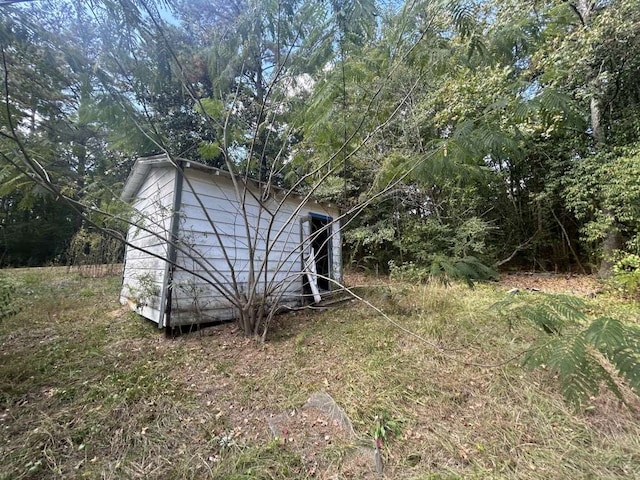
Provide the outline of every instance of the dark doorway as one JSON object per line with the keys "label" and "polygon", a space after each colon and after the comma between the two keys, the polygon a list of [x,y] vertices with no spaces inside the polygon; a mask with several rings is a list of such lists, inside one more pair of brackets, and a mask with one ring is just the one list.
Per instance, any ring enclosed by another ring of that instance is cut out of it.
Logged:
{"label": "dark doorway", "polygon": [[330,246],[331,240],[331,228],[329,225],[332,219],[326,216],[310,213],[310,232],[312,241],[311,245],[315,254],[317,278],[318,288],[322,290],[331,290],[329,280],[331,272],[331,250]]}

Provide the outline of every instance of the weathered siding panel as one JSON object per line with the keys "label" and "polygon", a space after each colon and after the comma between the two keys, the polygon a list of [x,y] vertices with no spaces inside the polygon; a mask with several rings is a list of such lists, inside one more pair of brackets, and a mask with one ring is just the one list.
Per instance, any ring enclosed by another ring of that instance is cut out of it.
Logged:
{"label": "weathered siding panel", "polygon": [[168,256],[168,244],[167,240],[171,222],[175,179],[175,170],[169,166],[152,168],[138,191],[132,206],[135,211],[133,218],[137,225],[130,226],[127,236],[128,241],[133,245],[126,248],[121,302],[132,304],[138,313],[155,322],[161,324],[164,311],[161,301],[165,280],[167,262],[162,259]]}
{"label": "weathered siding panel", "polygon": [[[228,295],[218,290],[233,291],[231,271],[235,272],[237,285],[240,290],[249,290],[250,245],[254,251],[254,270],[259,279],[257,290],[262,293],[268,288],[272,300],[292,305],[301,301],[302,288],[300,219],[312,212],[335,218],[339,213],[312,201],[297,211],[299,204],[299,198],[290,198],[283,202],[275,199],[268,200],[262,207],[254,196],[247,194],[244,212],[230,179],[200,171],[186,169],[180,211],[181,242],[190,254],[178,253],[177,263],[186,269],[174,272],[172,298],[172,325],[197,322],[213,319],[231,319],[237,314]],[[332,241],[334,253],[340,249],[339,228],[334,224]],[[333,271],[341,277],[341,266],[335,265],[339,255],[334,254]],[[208,282],[189,274],[188,269],[211,280]],[[266,286],[264,281],[265,270],[267,274]],[[247,239],[247,222],[250,235]],[[217,289],[209,283],[217,285]]]}

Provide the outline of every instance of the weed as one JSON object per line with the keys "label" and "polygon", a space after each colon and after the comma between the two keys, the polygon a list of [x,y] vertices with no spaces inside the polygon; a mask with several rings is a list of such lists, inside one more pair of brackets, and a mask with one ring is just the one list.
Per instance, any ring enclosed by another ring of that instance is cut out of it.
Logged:
{"label": "weed", "polygon": [[381,448],[383,444],[387,443],[391,438],[399,436],[402,430],[401,428],[402,420],[394,418],[386,411],[382,411],[374,417],[374,424],[371,429],[370,433],[379,448]]}
{"label": "weed", "polygon": [[5,275],[0,275],[0,321],[16,313],[19,308],[16,296],[18,285],[15,280]]}

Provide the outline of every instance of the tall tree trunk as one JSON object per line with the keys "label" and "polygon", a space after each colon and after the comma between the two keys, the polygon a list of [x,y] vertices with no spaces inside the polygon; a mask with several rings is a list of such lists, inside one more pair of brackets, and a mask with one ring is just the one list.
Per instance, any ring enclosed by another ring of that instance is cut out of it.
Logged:
{"label": "tall tree trunk", "polygon": [[[602,258],[597,275],[602,278],[608,278],[611,274],[613,264],[612,259],[616,250],[622,249],[622,239],[617,224],[614,210],[605,207],[604,213],[606,217],[612,219],[601,246]],[[596,151],[601,150],[606,144],[606,133],[602,124],[602,86],[598,77],[600,72],[593,72],[594,77],[591,82],[590,115],[593,140]]]}
{"label": "tall tree trunk", "polygon": [[[599,151],[606,145],[606,133],[602,124],[602,89],[604,88],[600,79],[600,72],[594,67],[590,73],[590,78],[587,78],[587,84],[591,91],[591,96],[589,100],[591,131],[595,150]],[[603,213],[608,217],[613,219],[601,246],[602,254],[602,260],[598,272],[599,277],[607,277],[611,274],[612,262],[611,260],[615,251],[621,248],[622,242],[619,230],[616,225],[615,212],[607,208]],[[596,4],[594,0],[577,0],[569,4],[572,8],[579,18],[584,29],[589,29],[593,12]]]}
{"label": "tall tree trunk", "polygon": [[[619,230],[616,225],[615,212],[607,207],[603,212],[607,218],[611,218],[612,220],[601,246],[602,254],[602,258],[597,275],[602,278],[606,278],[610,276],[613,265],[612,259],[615,252],[622,247],[622,239]],[[590,101],[590,113],[592,134],[596,150],[601,150],[606,142],[606,135],[601,122],[601,111],[600,86],[597,79],[592,82],[593,88],[593,92]]]}
{"label": "tall tree trunk", "polygon": [[598,94],[594,93],[590,100],[590,113],[592,133],[595,145],[598,150],[605,144],[605,133],[602,127],[601,120],[601,101]]}

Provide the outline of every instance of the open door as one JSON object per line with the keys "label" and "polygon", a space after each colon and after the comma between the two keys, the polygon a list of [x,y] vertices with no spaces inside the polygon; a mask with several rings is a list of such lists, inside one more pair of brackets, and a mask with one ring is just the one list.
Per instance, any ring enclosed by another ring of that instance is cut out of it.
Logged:
{"label": "open door", "polygon": [[320,302],[322,298],[319,292],[318,281],[316,266],[316,256],[312,245],[311,232],[311,222],[310,218],[301,219],[301,241],[303,249],[302,262],[303,260],[303,270],[304,274],[303,279],[303,292],[307,293],[310,290],[316,303]]}
{"label": "open door", "polygon": [[303,250],[303,259],[305,271],[305,286],[308,292],[309,288],[314,296],[314,300],[318,301],[316,297],[316,289],[320,297],[319,291],[327,291],[331,289],[331,285],[330,281],[331,275],[331,217],[314,213],[310,213],[307,218],[302,219],[301,224],[301,230]]}

